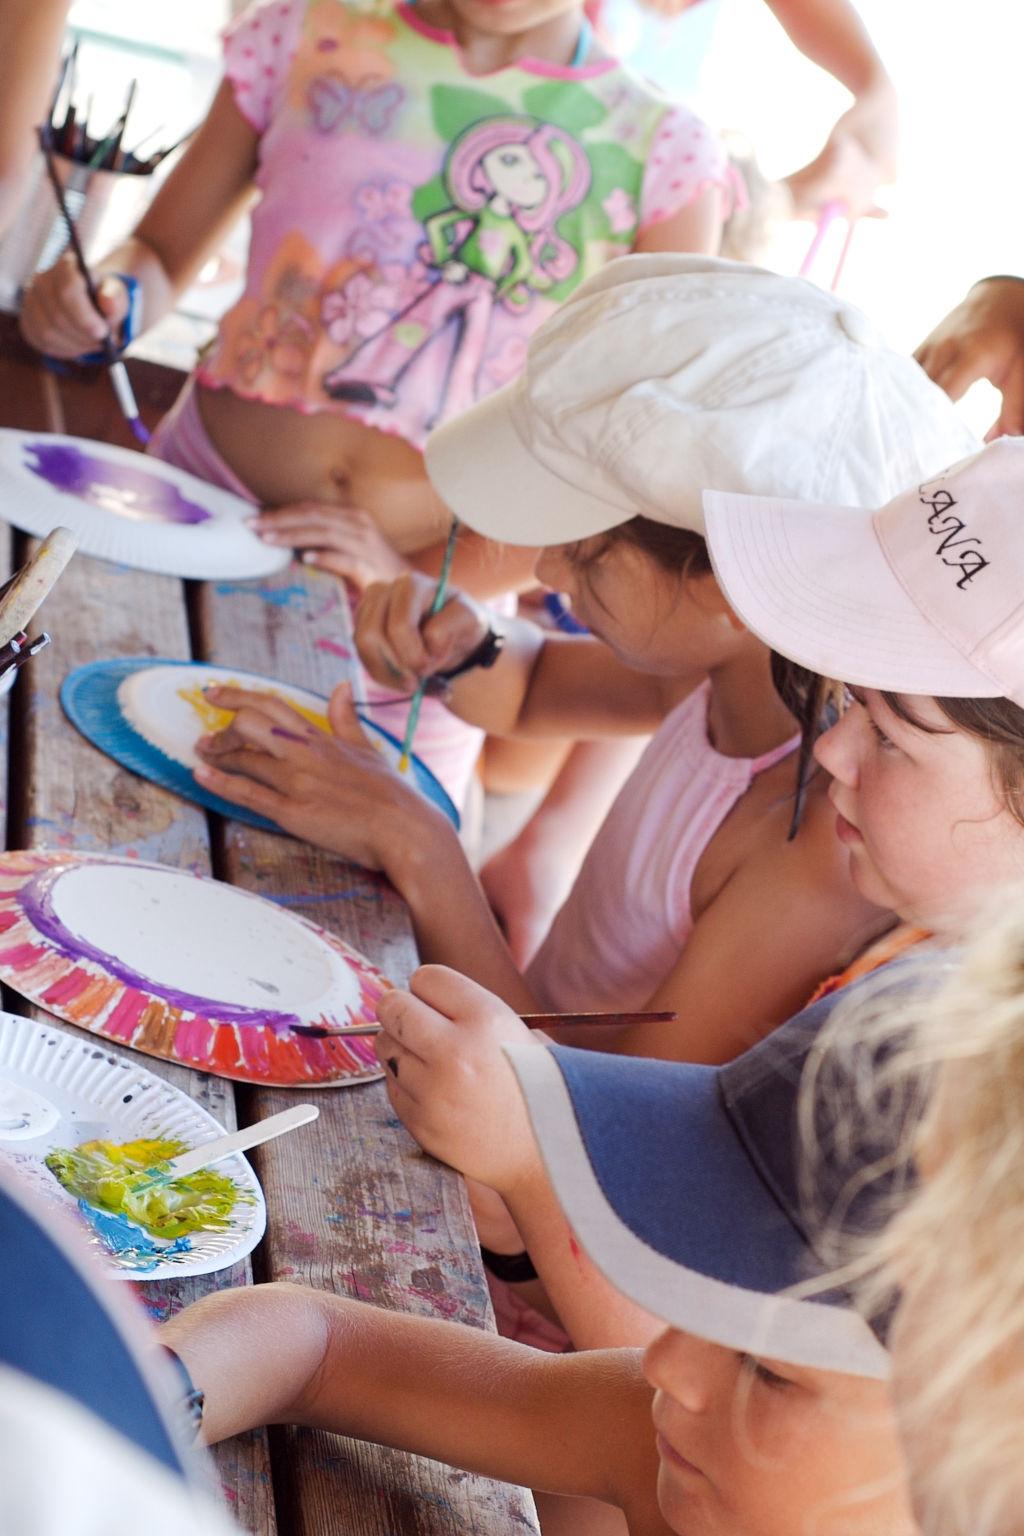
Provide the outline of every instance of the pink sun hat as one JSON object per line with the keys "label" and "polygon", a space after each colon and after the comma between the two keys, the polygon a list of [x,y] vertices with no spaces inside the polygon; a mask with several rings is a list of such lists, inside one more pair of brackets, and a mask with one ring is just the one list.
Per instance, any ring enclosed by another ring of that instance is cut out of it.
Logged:
{"label": "pink sun hat", "polygon": [[745,625],[774,650],[820,675],[856,685],[909,694],[964,698],[1005,697],[1024,707],[1024,438],[1003,438],[893,500],[876,512],[769,497],[704,492],[706,535],[716,578],[728,601]]}

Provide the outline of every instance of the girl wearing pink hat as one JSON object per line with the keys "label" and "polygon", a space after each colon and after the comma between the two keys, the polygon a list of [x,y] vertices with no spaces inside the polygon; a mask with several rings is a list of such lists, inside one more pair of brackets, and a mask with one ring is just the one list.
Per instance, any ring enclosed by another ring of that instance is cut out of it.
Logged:
{"label": "girl wearing pink hat", "polygon": [[[706,495],[708,544],[719,582],[735,609],[767,643],[801,666],[850,679],[845,710],[815,745],[815,756],[828,773],[834,835],[856,888],[866,899],[894,913],[911,939],[929,933],[935,946],[954,946],[987,893],[1024,876],[1024,601],[1024,527],[1017,512],[1024,485],[1024,441],[1004,440],[872,513],[764,498]],[[543,1172],[513,1135],[492,1135],[513,1090],[498,1045],[530,1035],[497,1001],[490,1016],[438,1019],[438,1008],[406,1012],[398,1032],[380,1038],[381,1059],[393,1063],[389,1086],[396,1109],[425,1148],[502,1194],[563,1325],[578,1347],[645,1339],[649,1325],[642,1314],[623,1307],[596,1274],[581,1263]]]}

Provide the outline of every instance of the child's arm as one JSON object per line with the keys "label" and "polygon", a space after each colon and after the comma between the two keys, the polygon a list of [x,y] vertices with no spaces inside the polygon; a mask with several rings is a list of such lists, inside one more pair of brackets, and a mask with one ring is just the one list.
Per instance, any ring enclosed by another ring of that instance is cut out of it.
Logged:
{"label": "child's arm", "polygon": [[720,249],[725,213],[725,198],[721,188],[715,186],[707,189],[691,203],[669,219],[649,227],[639,236],[633,249],[636,253],[667,252],[686,252],[715,255]]}
{"label": "child's arm", "polygon": [[[531,1031],[497,999],[467,977],[443,966],[423,966],[413,975],[409,991],[395,990],[382,999],[377,1012],[384,1030],[376,1042],[377,1057],[387,1066],[386,1087],[393,1108],[424,1148],[480,1185],[501,1195],[562,1322],[579,1348],[645,1347],[664,1326],[615,1290],[588,1259],[574,1238],[548,1180],[516,1077],[502,1047],[509,1042],[545,1050],[544,1036]],[[481,1240],[487,1245],[491,1234],[481,1226]]]}
{"label": "child's arm", "polygon": [[[222,84],[205,120],[130,238],[94,266],[101,300],[110,329],[116,332],[128,310],[124,285],[108,274],[134,275],[141,285],[143,323],[148,328],[165,313],[194,278],[210,253],[217,249],[251,198],[259,136],[237,108],[230,83]],[[108,329],[92,308],[72,256],[63,257],[50,271],[36,275],[26,292],[20,318],[22,333],[39,350],[54,357],[76,357],[97,347]]]}
{"label": "child's arm", "polygon": [[519,1011],[531,1011],[536,1005],[510,954],[450,820],[395,771],[368,742],[353,711],[347,688],[338,689],[330,702],[331,737],[311,725],[279,699],[229,688],[209,690],[217,706],[237,712],[230,726],[196,745],[201,761],[194,772],[198,783],[230,801],[267,816],[291,834],[384,873],[408,903],[421,955],[468,971]]}
{"label": "child's arm", "polygon": [[1024,279],[1012,276],[995,276],[981,280],[973,286],[961,303],[945,317],[918,348],[914,356],[928,374],[956,402],[980,377],[988,380],[1003,394],[1000,415],[987,434],[987,441],[1005,434],[1016,435],[1024,434]]}
{"label": "child's arm", "polygon": [[290,1423],[325,1429],[431,1457],[488,1477],[568,1495],[589,1495],[627,1509],[632,1536],[664,1536],[669,1531],[656,1506],[657,1458],[650,1415],[652,1397],[635,1351],[621,1350],[560,1357],[549,1356],[465,1326],[386,1311],[355,1301],[294,1286],[274,1284],[213,1293],[164,1324],[160,1337],[182,1358],[196,1386],[206,1394],[203,1439],[210,1444],[264,1423]]}
{"label": "child's arm", "polygon": [[6,0],[0,11],[0,57],[3,61],[3,110],[0,116],[0,234],[4,233],[18,206],[23,190],[23,179],[37,146],[34,128],[45,119],[56,82],[60,44],[70,0]]}
{"label": "child's arm", "polygon": [[[627,667],[599,640],[545,631],[523,619],[493,618],[494,626],[505,634],[505,647],[490,669],[474,669],[453,680],[447,703],[452,712],[494,735],[543,738],[590,737],[649,734],[686,690],[686,680],[671,679],[671,684]],[[364,666],[381,686],[410,691],[421,678],[455,667],[477,649],[492,620],[485,610],[454,590],[436,616],[428,614],[437,584],[411,573],[393,583],[369,587],[356,614],[356,643]],[[695,673],[689,685],[694,687],[702,676]]]}
{"label": "child's arm", "polygon": [[896,174],[898,118],[896,91],[851,0],[768,0],[771,9],[799,51],[849,89],[855,102],[836,122],[821,152],[811,162],[786,178],[798,213],[815,218],[824,204],[833,199],[845,201],[854,217],[874,211],[874,197],[879,185],[892,181]]}

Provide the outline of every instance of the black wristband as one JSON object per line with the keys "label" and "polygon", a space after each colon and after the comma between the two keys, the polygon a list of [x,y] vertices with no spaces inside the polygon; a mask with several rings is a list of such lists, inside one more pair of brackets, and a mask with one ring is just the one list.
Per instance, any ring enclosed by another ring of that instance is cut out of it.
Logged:
{"label": "black wristband", "polygon": [[529,1255],[525,1250],[515,1254],[501,1254],[488,1249],[481,1245],[480,1250],[482,1260],[488,1271],[498,1279],[510,1283],[521,1283],[538,1279],[537,1272]]}
{"label": "black wristband", "polygon": [[463,661],[453,668],[433,675],[445,683],[469,671],[479,668],[488,669],[494,666],[503,650],[505,642],[505,634],[491,627],[478,645]]}

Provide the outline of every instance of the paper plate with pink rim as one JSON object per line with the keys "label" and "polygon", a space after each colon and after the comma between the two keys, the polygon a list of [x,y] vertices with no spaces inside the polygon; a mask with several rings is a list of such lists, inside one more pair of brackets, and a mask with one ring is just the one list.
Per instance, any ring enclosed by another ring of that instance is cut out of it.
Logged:
{"label": "paper plate with pink rim", "polygon": [[130,859],[72,852],[40,850],[0,853],[0,980],[60,1018],[142,1052],[238,1081],[290,1087],[347,1086],[380,1077],[371,1037],[335,1035],[321,1039],[295,1032],[296,1024],[339,1030],[374,1022],[377,1002],[391,983],[367,960],[329,932],[259,896],[189,872]]}
{"label": "paper plate with pink rim", "polygon": [[265,1231],[266,1211],[261,1187],[249,1163],[238,1153],[217,1166],[222,1207],[213,1221],[195,1221],[188,1235],[166,1239],[118,1211],[90,1202],[72,1184],[64,1188],[45,1160],[74,1155],[83,1144],[98,1141],[119,1147],[139,1141],[172,1142],[191,1150],[222,1135],[225,1128],[186,1094],[146,1069],[137,1059],[121,1056],[76,1033],[0,1011],[0,1166],[10,1167],[44,1204],[65,1207],[83,1221],[89,1242],[109,1273],[118,1278],[152,1281],[211,1273],[235,1263],[254,1248]]}
{"label": "paper plate with pink rim", "polygon": [[57,523],[68,527],[77,535],[79,552],[144,570],[196,579],[258,579],[286,568],[292,552],[265,544],[244,523],[254,510],[249,502],[152,456],[110,444],[58,434],[0,429],[0,481],[5,517],[18,528],[41,537]]}

